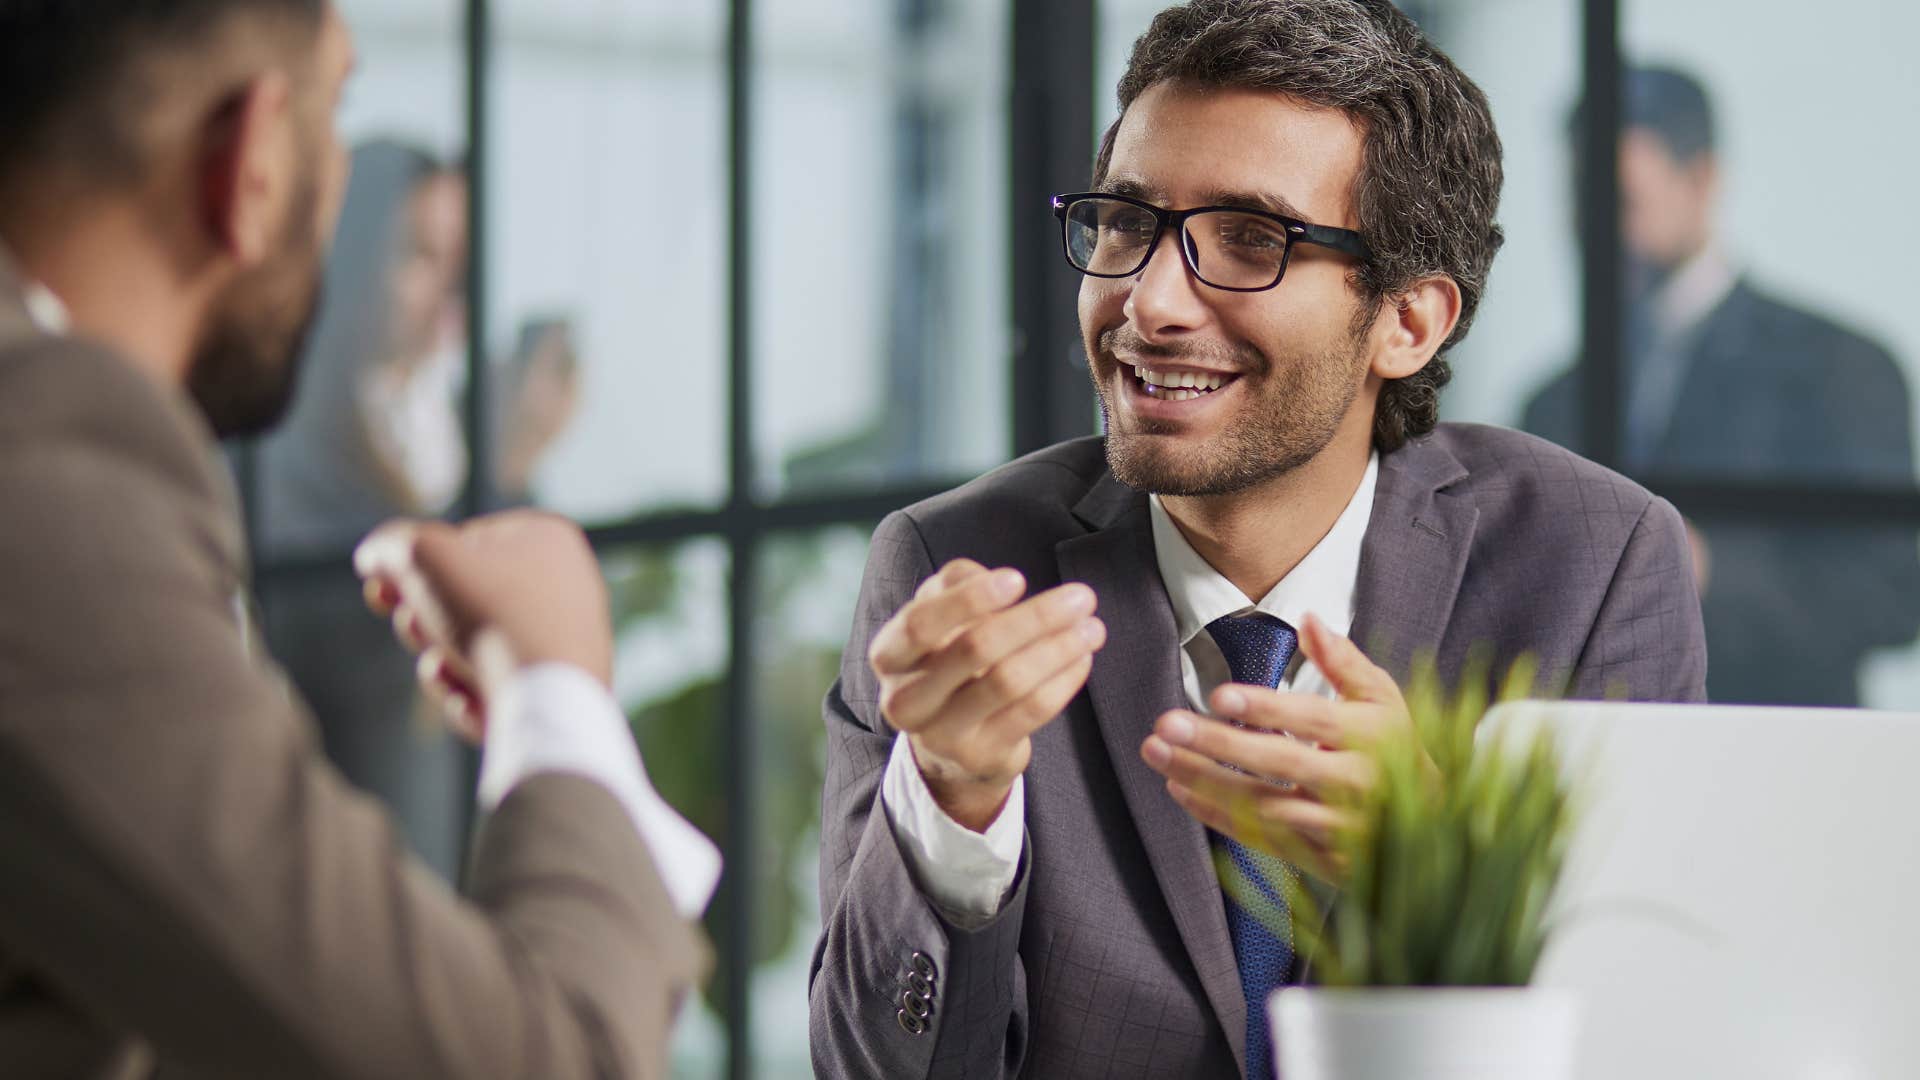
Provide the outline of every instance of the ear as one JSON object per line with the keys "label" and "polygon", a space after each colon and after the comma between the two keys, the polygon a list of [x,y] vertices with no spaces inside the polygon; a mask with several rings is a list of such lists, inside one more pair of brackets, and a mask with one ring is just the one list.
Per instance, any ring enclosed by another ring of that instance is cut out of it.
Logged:
{"label": "ear", "polygon": [[1458,284],[1448,275],[1433,275],[1416,281],[1407,291],[1385,298],[1376,317],[1372,332],[1374,346],[1371,373],[1384,380],[1400,379],[1417,373],[1429,362],[1452,333],[1461,315],[1462,297]]}
{"label": "ear", "polygon": [[214,248],[245,266],[258,263],[269,254],[281,236],[295,150],[290,82],[283,73],[272,72],[260,75],[234,91],[215,108],[206,121],[199,177],[203,219]]}

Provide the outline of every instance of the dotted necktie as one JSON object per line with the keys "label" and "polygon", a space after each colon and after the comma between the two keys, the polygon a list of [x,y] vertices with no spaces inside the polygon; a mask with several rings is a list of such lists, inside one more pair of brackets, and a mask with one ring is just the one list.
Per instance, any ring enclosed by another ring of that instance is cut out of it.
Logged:
{"label": "dotted necktie", "polygon": [[[1274,1069],[1266,1003],[1271,993],[1287,981],[1294,957],[1290,915],[1281,884],[1297,873],[1289,864],[1263,852],[1254,851],[1225,836],[1209,832],[1216,854],[1224,853],[1234,868],[1256,887],[1258,910],[1248,910],[1230,890],[1227,895],[1226,914],[1247,1008],[1247,1076],[1252,1080],[1268,1080]],[[1297,645],[1297,633],[1287,623],[1263,612],[1245,616],[1230,616],[1217,619],[1206,628],[1225,656],[1233,682],[1277,688]]]}

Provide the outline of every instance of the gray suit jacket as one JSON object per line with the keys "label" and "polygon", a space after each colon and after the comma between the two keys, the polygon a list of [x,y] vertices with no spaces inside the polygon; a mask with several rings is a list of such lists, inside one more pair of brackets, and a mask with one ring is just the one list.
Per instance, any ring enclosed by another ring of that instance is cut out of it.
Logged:
{"label": "gray suit jacket", "polygon": [[[825,702],[829,741],[820,874],[825,928],[816,950],[811,987],[812,1055],[822,1077],[1221,1077],[1241,1073],[1247,1013],[1205,831],[1167,797],[1162,779],[1139,759],[1139,746],[1162,711],[1185,707],[1174,615],[1156,566],[1146,498],[1113,480],[1099,440],[1085,438],[1019,460],[959,489],[887,517],[875,534],[842,675]],[[1353,638],[1402,680],[1419,654],[1433,655],[1449,680],[1464,670],[1471,647],[1491,648],[1496,672],[1529,652],[1575,696],[1694,702],[1703,698],[1706,650],[1682,524],[1672,507],[1621,477],[1534,437],[1491,427],[1447,425],[1382,459],[1373,517],[1362,549]],[[1036,734],[1027,780],[1027,847],[1015,894],[995,921],[972,931],[951,926],[918,890],[877,796],[894,735],[878,711],[878,686],[864,659],[873,634],[941,564],[959,556],[1021,569],[1034,591],[1075,579],[1095,588],[1110,635],[1084,691],[1062,716]],[[897,1017],[917,956],[936,973],[928,1030],[916,1036]]]}
{"label": "gray suit jacket", "polygon": [[23,315],[17,291],[0,287],[0,848],[0,1077],[168,1077],[551,1078],[659,1076],[673,1008],[707,966],[699,935],[677,915],[645,845],[612,795],[582,778],[544,774],[518,786],[483,826],[473,858],[469,901],[455,895],[405,850],[379,806],[349,788],[323,758],[306,714],[245,629],[243,537],[209,431],[189,403],[97,346],[37,335]]}

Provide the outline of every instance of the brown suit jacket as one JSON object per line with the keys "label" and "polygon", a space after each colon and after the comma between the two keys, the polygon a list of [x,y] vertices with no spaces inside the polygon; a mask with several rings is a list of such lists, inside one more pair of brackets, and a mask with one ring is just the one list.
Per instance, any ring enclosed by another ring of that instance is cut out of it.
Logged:
{"label": "brown suit jacket", "polygon": [[351,789],[322,758],[308,718],[245,628],[243,537],[209,431],[189,403],[100,347],[35,334],[0,263],[0,855],[0,1077],[242,1076],[379,1078],[654,1076],[663,1072],[666,1035],[677,1001],[706,969],[705,945],[675,912],[657,870],[621,806],[599,786],[573,776],[543,775],[518,786],[480,830],[467,901],[452,893],[404,849],[379,806]]}

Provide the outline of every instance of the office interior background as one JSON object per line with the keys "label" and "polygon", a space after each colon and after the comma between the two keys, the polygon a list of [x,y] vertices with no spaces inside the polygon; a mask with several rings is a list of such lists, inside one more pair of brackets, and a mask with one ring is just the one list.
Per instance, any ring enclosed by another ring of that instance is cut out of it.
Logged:
{"label": "office interior background", "polygon": [[[1083,189],[1128,49],[1161,0],[341,0],[363,54],[343,123],[367,158],[342,226],[385,235],[402,255],[334,276],[307,379],[326,382],[328,327],[409,323],[389,374],[340,397],[308,397],[302,461],[337,452],[328,484],[384,493],[367,505],[438,515],[532,502],[588,524],[611,584],[619,637],[617,683],[658,788],[725,848],[728,874],[709,918],[717,978],[676,1034],[676,1076],[808,1076],[805,981],[819,918],[815,863],[824,735],[818,711],[844,645],[871,528],[883,514],[1042,445],[1097,430],[1050,193]],[[1897,569],[1865,592],[1771,588],[1881,551],[1915,563],[1920,519],[1910,446],[1893,465],[1786,454],[1787,465],[1669,470],[1624,459],[1622,426],[1633,392],[1613,161],[1624,62],[1668,64],[1697,76],[1716,108],[1720,247],[1741,278],[1885,347],[1908,377],[1920,374],[1920,326],[1907,307],[1920,215],[1908,207],[1919,87],[1901,50],[1920,33],[1920,8],[1871,0],[1833,0],[1818,13],[1772,0],[1430,0],[1405,6],[1488,93],[1506,146],[1505,247],[1443,403],[1447,419],[1519,426],[1531,398],[1560,371],[1576,371],[1582,449],[1671,497],[1703,537],[1733,610],[1710,642],[1715,670],[1764,669],[1761,701],[1912,707],[1920,700],[1920,597]],[[235,448],[268,636],[296,675],[351,655],[371,673],[399,652],[351,601],[350,537],[308,527],[328,510],[279,480],[273,446]],[[445,873],[457,866],[470,762],[432,725],[403,676],[360,683],[344,696],[401,718],[406,745],[329,734],[329,745],[397,806],[411,835]],[[377,153],[432,165],[439,195],[424,197],[417,164],[382,198]],[[1575,155],[1600,163],[1576,183]]]}

